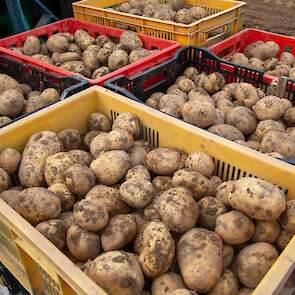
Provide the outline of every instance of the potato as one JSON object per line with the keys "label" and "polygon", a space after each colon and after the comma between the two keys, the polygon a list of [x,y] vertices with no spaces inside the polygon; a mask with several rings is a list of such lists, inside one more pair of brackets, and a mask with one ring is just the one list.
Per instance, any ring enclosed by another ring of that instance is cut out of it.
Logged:
{"label": "potato", "polygon": [[138,119],[136,115],[126,112],[119,114],[114,121],[112,127],[113,130],[118,129],[126,130],[127,131],[135,138],[136,138],[139,136],[140,130],[140,124]]}
{"label": "potato", "polygon": [[255,224],[255,229],[254,234],[251,239],[251,241],[256,242],[263,242],[274,243],[277,239],[280,233],[281,229],[279,223],[276,221],[272,221],[268,222],[264,221],[256,221]]}
{"label": "potato", "polygon": [[70,226],[67,232],[66,241],[67,247],[71,255],[79,261],[86,261],[89,259],[95,259],[101,251],[100,238],[98,234],[90,232],[82,228],[78,224],[74,224]]}
{"label": "potato", "polygon": [[77,30],[74,34],[75,42],[82,50],[84,50],[90,45],[94,43],[95,39],[91,36],[89,34],[87,31],[83,30],[79,29],[81,30]]}
{"label": "potato", "polygon": [[265,71],[267,71],[274,70],[278,62],[278,59],[276,58],[272,58],[270,59],[269,59],[265,61],[264,62],[264,67]]}
{"label": "potato", "polygon": [[13,78],[5,74],[1,74],[0,72],[0,94],[1,94],[7,90],[13,89],[21,93],[23,93],[23,91],[21,85]]}
{"label": "potato", "polygon": [[176,11],[177,11],[185,7],[185,1],[183,0],[168,0],[167,4],[168,3],[170,6],[171,4],[172,9]]}
{"label": "potato", "polygon": [[168,272],[155,278],[152,283],[151,289],[152,295],[166,295],[171,294],[174,290],[182,288],[185,288],[183,281],[180,275],[177,274],[173,272]]}
{"label": "potato", "polygon": [[263,242],[258,242],[245,247],[241,251],[238,255],[238,274],[240,282],[245,286],[249,288],[255,288],[278,257],[278,254],[275,248],[271,245],[267,243]]}
{"label": "potato", "polygon": [[181,8],[183,9],[178,10],[175,16],[175,22],[176,22],[184,24],[189,24],[193,22],[193,16],[191,10],[186,8]]}
{"label": "potato", "polygon": [[[193,67],[187,67],[184,72],[183,75],[187,77],[189,79],[193,79],[197,74],[198,76],[199,72],[197,68]],[[197,8],[196,6],[195,8]]]}
{"label": "potato", "polygon": [[99,47],[103,47],[105,43],[109,42],[110,41],[112,40],[107,36],[105,35],[100,35],[98,36],[97,36],[95,40],[95,45],[96,43]]}
{"label": "potato", "polygon": [[65,70],[79,74],[83,75],[81,76],[90,77],[91,75],[91,73],[89,69],[85,66],[84,62],[80,61],[71,61],[63,63],[60,67]]}
{"label": "potato", "polygon": [[212,189],[211,194],[213,196],[215,196],[218,186],[223,182],[221,178],[215,175],[214,175],[210,177],[210,181],[212,185]]}
{"label": "potato", "polygon": [[226,206],[219,200],[215,198],[208,196],[210,197],[205,197],[201,199],[198,203],[199,211],[200,212],[199,216],[198,225],[207,229],[214,230],[216,226],[216,220],[219,216],[224,214],[227,210]]}
{"label": "potato", "polygon": [[121,50],[115,50],[115,51],[111,53],[108,59],[108,64],[109,68],[113,71],[123,67],[127,65],[129,60],[128,59],[128,55],[125,51]]}
{"label": "potato", "polygon": [[19,195],[21,191],[11,188],[9,190],[5,190],[1,192],[0,193],[0,199],[1,199],[5,202],[11,207],[15,210],[16,206],[17,206],[18,202]]}
{"label": "potato", "polygon": [[223,270],[227,269],[231,264],[233,260],[234,254],[234,248],[233,246],[224,244],[223,247]]}
{"label": "potato", "polygon": [[13,121],[8,117],[4,116],[0,116],[0,127],[2,127],[6,125],[7,124],[11,123]]}
{"label": "potato", "polygon": [[23,50],[23,54],[31,56],[40,52],[40,42],[39,38],[33,35],[28,35],[30,36],[27,36],[23,45],[22,52]]}
{"label": "potato", "polygon": [[97,55],[98,55],[98,50],[90,49],[86,49],[85,51],[84,49],[82,56],[82,60],[87,68],[92,72],[100,66],[100,62]]}
{"label": "potato", "polygon": [[91,190],[89,190],[85,197],[85,199],[90,201],[94,203],[101,204],[105,206],[108,212],[110,217],[114,216],[118,214],[124,214],[129,212],[129,208],[128,207],[121,199],[121,197],[118,189],[99,184],[101,185],[99,185],[94,186]]}
{"label": "potato", "polygon": [[74,42],[74,35],[68,32],[60,32],[56,34],[62,36],[63,36],[67,38],[69,42]]}
{"label": "potato", "polygon": [[23,152],[21,162],[19,167],[18,176],[21,184],[26,187],[41,186],[45,184],[44,169],[46,160],[49,156],[59,152],[61,148],[60,143],[55,133],[50,131],[41,131],[43,132],[38,132],[32,135],[28,141]]}
{"label": "potato", "polygon": [[200,228],[193,228],[185,233],[178,242],[177,251],[177,259],[181,274],[185,284],[192,290],[203,293],[207,292],[217,283],[222,271],[222,242],[218,235],[213,232]]}
{"label": "potato", "polygon": [[226,243],[232,245],[238,245],[243,243],[249,240],[252,236],[254,232],[254,223],[247,216],[240,212],[233,209],[232,211],[219,215],[216,220],[216,226],[215,231],[222,239]]}
{"label": "potato", "polygon": [[229,200],[229,196],[234,190],[235,181],[228,181],[220,184],[217,188],[217,189],[216,193],[215,198],[220,201],[227,207],[231,207]]}
{"label": "potato", "polygon": [[32,91],[28,94],[27,95],[28,100],[29,99],[35,96],[40,96],[41,94],[41,92],[39,91]]}
{"label": "potato", "polygon": [[61,204],[61,208],[62,212],[67,211],[72,209],[75,201],[75,197],[74,196],[70,191],[66,185],[62,183],[53,183],[55,184],[51,184],[48,188],[48,190],[54,193],[60,200]]}
{"label": "potato", "polygon": [[129,63],[133,63],[150,55],[150,53],[147,49],[141,48],[142,49],[138,49],[132,50],[130,54],[129,55]]}
{"label": "potato", "polygon": [[60,215],[61,211],[61,204],[60,199],[56,196],[50,191],[42,187],[34,187],[23,190],[19,195],[18,200],[15,210],[29,222],[33,224],[37,224],[43,221],[56,218]]}
{"label": "potato", "polygon": [[191,290],[184,288],[180,288],[175,290],[171,293],[168,294],[172,295],[198,295],[197,293]]}
{"label": "potato", "polygon": [[123,12],[128,13],[128,12],[131,8],[131,7],[130,3],[126,2],[127,3],[123,3],[119,5],[119,11]]}
{"label": "potato", "polygon": [[225,84],[225,80],[221,73],[215,72],[205,77],[204,82],[204,86],[205,90],[209,92],[211,94],[213,94],[221,90]]}
{"label": "potato", "polygon": [[193,90],[195,89],[195,85],[193,81],[188,78],[184,78],[182,79],[178,82],[178,86],[180,90],[186,93],[188,93]]}
{"label": "potato", "polygon": [[200,173],[193,171],[189,171],[185,169],[181,169],[174,173],[172,180],[173,187],[174,186],[183,186],[191,190],[192,193],[195,200],[198,201],[203,197],[207,195],[210,195],[211,190],[212,190],[211,186],[212,186],[210,181]]}
{"label": "potato", "polygon": [[238,140],[245,140],[243,133],[240,130],[233,126],[228,124],[217,124],[219,125],[214,125],[209,128],[208,127],[208,131],[212,133],[220,136],[233,141]]}
{"label": "potato", "polygon": [[286,197],[282,191],[276,186],[270,183],[263,180],[250,177],[245,177],[235,181],[233,190],[231,192],[228,197],[230,205],[235,209],[240,211],[244,213],[251,218],[264,221],[269,221],[277,219],[285,209],[286,205]]}
{"label": "potato", "polygon": [[141,39],[135,32],[129,31],[124,31],[121,35],[119,41],[119,42],[131,51],[137,49],[139,49],[143,47],[143,44]]}
{"label": "potato", "polygon": [[158,221],[152,221],[147,223],[142,227],[137,236],[134,244],[135,250],[139,255],[139,263],[144,273],[148,277],[153,278],[165,273],[170,267],[172,263],[175,253],[175,246],[174,241],[166,226],[162,222]]}
{"label": "potato", "polygon": [[224,270],[220,277],[218,281],[214,286],[207,294],[210,295],[221,295],[219,294],[226,295],[236,295],[238,291],[238,282],[234,274],[230,270],[226,269],[227,270]]}
{"label": "potato", "polygon": [[[102,132],[93,138],[90,144],[90,152],[93,157],[96,158],[98,157],[100,153],[111,150],[111,140],[108,133],[104,133]],[[124,145],[124,142],[123,143]]]}
{"label": "potato", "polygon": [[141,209],[147,206],[152,200],[154,195],[154,191],[153,186],[150,182],[144,179],[132,178],[131,178],[127,180],[121,185],[119,190],[121,195],[121,199],[131,207],[138,209]]}
{"label": "potato", "polygon": [[234,94],[235,98],[239,101],[243,102],[243,103],[246,107],[250,108],[254,105],[259,101],[259,96],[256,88],[252,85],[248,83],[240,83],[235,87]]}
{"label": "potato", "polygon": [[77,149],[79,148],[82,142],[82,140],[81,135],[79,131],[75,129],[64,129],[57,134],[58,138],[61,143],[63,147],[63,150],[66,151]]}
{"label": "potato", "polygon": [[283,52],[280,57],[280,62],[282,62],[282,63],[290,66],[291,67],[292,67],[295,61],[295,58],[292,53],[287,52]]}
{"label": "potato", "polygon": [[132,136],[128,131],[121,129],[116,129],[108,133],[108,138],[110,141],[110,146],[111,150],[127,150],[134,146],[134,142]]}
{"label": "potato", "polygon": [[244,287],[238,290],[240,291],[236,294],[239,295],[251,295],[253,293],[254,289],[244,288]]}
{"label": "potato", "polygon": [[145,147],[141,146],[136,146],[135,144],[135,146],[128,150],[129,155],[130,157],[130,161],[131,167],[133,167],[139,165],[143,165],[147,164],[145,162],[146,156],[148,152],[151,149],[146,149]]}
{"label": "potato", "polygon": [[157,201],[157,209],[162,221],[167,227],[170,231],[174,231],[179,233],[183,233],[195,226],[199,216],[199,211],[197,203],[194,200],[191,192],[187,189],[183,187],[176,187],[168,190],[162,193]]}
{"label": "potato", "polygon": [[39,60],[46,63],[51,64],[52,64],[53,66],[54,62],[49,56],[42,54],[35,54],[31,56],[33,57],[32,58]]}
{"label": "potato", "polygon": [[11,50],[17,53],[22,54],[23,54],[23,47],[10,47],[10,51]]}
{"label": "potato", "polygon": [[282,214],[280,217],[280,223],[282,227],[283,228],[289,232],[294,233],[295,233],[295,201],[293,200],[289,200],[286,204],[286,209]]}
{"label": "potato", "polygon": [[206,11],[201,7],[194,6],[190,8],[190,10],[192,14],[192,16],[194,20],[198,20],[206,17]]}
{"label": "potato", "polygon": [[75,224],[74,215],[72,211],[68,211],[61,213],[61,214],[59,218],[62,222],[66,230],[67,231],[70,227],[71,225]]}
{"label": "potato", "polygon": [[84,199],[74,205],[74,217],[75,221],[78,225],[86,230],[95,232],[99,230],[104,228],[107,225],[109,218],[108,212],[105,206],[96,202],[92,202],[88,199]]}
{"label": "potato", "polygon": [[70,43],[68,47],[68,52],[71,52],[77,54],[78,57],[79,55],[81,59],[82,52],[80,48],[77,44],[73,43]]}
{"label": "potato", "polygon": [[159,100],[160,98],[153,97],[149,97],[145,102],[146,105],[155,109],[158,109],[159,107]]}
{"label": "potato", "polygon": [[260,71],[264,71],[264,62],[261,60],[257,58],[253,57],[254,58],[250,58],[249,61],[249,65],[250,67]]}
{"label": "potato", "polygon": [[44,90],[40,95],[43,100],[47,103],[49,104],[50,103],[54,102],[58,100],[60,95],[59,94],[58,90],[57,90],[54,88],[48,88]]}
{"label": "potato", "polygon": [[216,103],[220,100],[226,99],[227,100],[232,101],[232,94],[229,93],[229,92],[222,90],[223,91],[216,92],[212,97],[212,98]]}
{"label": "potato", "polygon": [[57,52],[60,53],[68,51],[69,45],[68,39],[66,37],[59,35],[55,34],[51,36],[50,36],[46,42],[46,46],[49,51],[53,53],[53,52]]}
{"label": "potato", "polygon": [[151,181],[151,177],[149,173],[149,172],[145,166],[141,165],[137,165],[129,169],[125,177],[126,180],[133,178],[140,179],[144,179],[148,181]]}
{"label": "potato", "polygon": [[152,181],[153,186],[156,193],[161,193],[171,188],[172,188],[172,178],[169,176],[156,176]]}
{"label": "potato", "polygon": [[293,69],[290,69],[289,73],[289,77],[292,79],[295,79],[295,67],[291,68]]}
{"label": "potato", "polygon": [[242,53],[236,52],[238,53],[234,53],[230,58],[230,62],[243,66],[249,66],[249,62],[247,57]]}
{"label": "potato", "polygon": [[180,96],[186,101],[187,101],[188,97],[187,93],[184,93],[186,92],[180,90],[178,84],[173,84],[172,86],[168,88],[166,92],[168,96],[168,94],[174,94]]}
{"label": "potato", "polygon": [[120,249],[129,243],[135,238],[137,231],[137,225],[135,217],[131,214],[119,214],[110,219],[108,224],[103,231],[101,237],[101,241],[102,247],[105,252],[109,251],[118,250]]}
{"label": "potato", "polygon": [[276,42],[272,41],[267,41],[266,43],[265,41],[264,47],[266,58],[272,58],[276,56],[279,52],[280,51],[280,47]]}
{"label": "potato", "polygon": [[90,130],[95,130],[99,131],[108,132],[111,130],[111,122],[109,118],[105,115],[101,113],[95,112],[96,113],[91,113],[88,118],[88,126]]}
{"label": "potato", "polygon": [[278,248],[282,250],[286,247],[292,238],[294,234],[295,233],[291,233],[284,229],[282,229],[275,243]]}
{"label": "potato", "polygon": [[278,97],[269,95],[261,99],[253,106],[253,111],[254,109],[255,113],[259,120],[265,120],[269,119],[276,120],[281,118],[284,114],[285,110],[284,106],[281,102],[281,99]]}
{"label": "potato", "polygon": [[0,95],[0,115],[5,116],[11,117],[20,115],[23,109],[24,105],[24,99],[23,95],[19,91],[12,89],[4,91]]}
{"label": "potato", "polygon": [[231,110],[235,107],[234,106],[233,102],[232,102],[227,99],[221,99],[217,101],[216,104],[217,109],[222,111],[225,115]]}
{"label": "potato", "polygon": [[283,119],[288,125],[289,126],[295,126],[295,107],[290,107],[292,108],[287,109],[283,117]]}
{"label": "potato", "polygon": [[254,132],[256,128],[257,124],[257,122],[255,114],[253,111],[246,107],[240,106],[236,107],[235,107],[229,111],[226,115],[226,123],[231,125],[235,127],[241,131],[244,135],[248,135]]}
{"label": "potato", "polygon": [[206,128],[210,126],[214,121],[216,118],[216,112],[214,106],[210,103],[203,101],[203,102],[195,100],[190,100],[184,104],[181,111],[182,113],[183,119],[184,121],[201,128]]}
{"label": "potato", "polygon": [[285,130],[282,125],[278,122],[277,121],[268,119],[269,120],[265,120],[258,122],[255,133],[256,133],[257,138],[260,140],[264,137],[264,135],[271,131],[285,132]]}
{"label": "potato", "polygon": [[290,127],[286,129],[286,132],[288,135],[295,136],[295,127]]}
{"label": "potato", "polygon": [[81,197],[85,196],[88,191],[95,185],[95,176],[92,170],[86,166],[78,164],[74,164],[66,170],[64,174],[65,180],[65,182],[70,191],[77,195],[77,196]]}
{"label": "potato", "polygon": [[281,156],[289,158],[294,158],[295,156],[295,145],[294,147],[295,140],[294,136],[284,133],[275,131],[271,131],[264,135],[262,139],[261,144],[261,151],[265,153],[278,152]]}
{"label": "potato", "polygon": [[109,151],[99,155],[91,164],[90,167],[94,173],[98,181],[102,184],[107,185],[111,185],[116,183],[123,178],[130,167],[130,159],[128,154],[124,151],[116,150],[118,151]]}
{"label": "potato", "polygon": [[162,20],[170,21],[175,19],[172,16],[172,15],[171,11],[164,9],[163,9],[160,7],[158,7],[158,9],[155,13],[153,17],[154,18]]}
{"label": "potato", "polygon": [[158,108],[159,106],[159,110],[173,116],[177,118],[180,118],[181,114],[181,109],[185,102],[186,101],[183,96],[176,94],[169,93],[169,94],[164,95],[160,98]]}
{"label": "potato", "polygon": [[216,117],[212,125],[224,124],[225,122],[225,114],[222,110],[218,109],[215,109],[216,113]]}
{"label": "potato", "polygon": [[16,150],[11,148],[4,148],[0,153],[0,167],[4,169],[8,174],[12,174],[16,172],[18,168],[21,158],[21,157],[20,153]]}
{"label": "potato", "polygon": [[79,165],[89,166],[93,159],[91,155],[87,152],[82,150],[76,149],[68,152],[68,154],[70,154],[74,161],[76,163],[81,164]]}
{"label": "potato", "polygon": [[37,230],[59,249],[60,249],[64,248],[66,240],[66,233],[67,233],[66,229],[63,224],[63,222],[57,219],[51,219],[51,220],[40,222],[36,227]]}
{"label": "potato", "polygon": [[182,168],[181,158],[180,153],[176,151],[169,148],[158,148],[149,152],[146,157],[146,162],[149,169],[150,170],[155,173],[159,175],[165,176],[166,175],[171,175],[176,171]]}
{"label": "potato", "polygon": [[138,262],[138,257],[135,255],[127,252],[121,251],[109,251],[111,252],[104,253],[97,257],[87,268],[86,273],[92,280],[100,286],[110,295],[135,295],[140,294],[143,288],[144,284],[144,277],[141,269]]}

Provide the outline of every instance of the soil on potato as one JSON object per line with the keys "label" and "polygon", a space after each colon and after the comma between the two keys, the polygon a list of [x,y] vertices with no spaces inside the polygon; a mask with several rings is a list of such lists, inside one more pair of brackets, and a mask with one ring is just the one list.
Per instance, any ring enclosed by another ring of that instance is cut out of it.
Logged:
{"label": "soil on potato", "polygon": [[281,34],[295,36],[295,24],[294,20],[295,12],[295,0],[244,0],[246,3],[246,7],[244,10],[244,26],[248,27],[261,29]]}

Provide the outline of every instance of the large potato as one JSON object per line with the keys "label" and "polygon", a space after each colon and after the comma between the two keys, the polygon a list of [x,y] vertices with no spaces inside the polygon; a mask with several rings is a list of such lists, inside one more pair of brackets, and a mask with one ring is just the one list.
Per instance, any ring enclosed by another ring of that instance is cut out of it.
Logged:
{"label": "large potato", "polygon": [[238,180],[234,183],[234,187],[228,197],[230,205],[235,209],[240,211],[244,213],[248,216],[252,218],[265,221],[269,221],[273,220],[278,219],[281,214],[285,209],[286,205],[286,197],[282,191],[276,186],[270,183],[260,179],[250,177],[246,177]]}
{"label": "large potato", "polygon": [[73,159],[75,163],[86,166],[89,166],[93,159],[91,155],[87,152],[82,150],[76,149],[75,149],[68,152],[71,156]]}
{"label": "large potato", "polygon": [[42,187],[33,187],[23,190],[19,195],[17,204],[15,210],[21,215],[28,221],[33,224],[37,224],[43,221],[56,218],[60,215],[61,211],[61,204],[60,199],[56,196],[50,191]]}
{"label": "large potato", "polygon": [[91,36],[89,34],[87,31],[83,30],[79,29],[81,30],[77,30],[74,34],[75,42],[82,50],[84,50],[90,45],[94,43],[95,39]]}
{"label": "large potato", "polygon": [[105,115],[101,113],[97,112],[93,113],[91,113],[88,118],[88,126],[90,130],[95,130],[100,131],[107,132],[111,131],[111,122],[109,118]]}
{"label": "large potato", "polygon": [[114,121],[112,127],[113,130],[120,129],[121,129],[128,131],[134,138],[137,138],[139,136],[140,132],[140,124],[137,116],[133,114],[126,112],[122,112],[124,113],[119,114]]}
{"label": "large potato", "polygon": [[21,93],[23,93],[21,85],[15,79],[8,75],[1,73],[0,74],[0,93],[2,93],[7,90],[12,89],[19,91]]}
{"label": "large potato", "polygon": [[105,252],[109,251],[118,250],[120,249],[132,241],[136,235],[137,231],[137,225],[135,217],[131,214],[119,214],[110,219],[108,224],[103,231],[101,237],[101,241],[102,247]]}
{"label": "large potato", "polygon": [[0,94],[0,115],[5,116],[12,117],[20,115],[23,109],[24,105],[24,98],[21,92],[18,91],[14,89],[10,89],[5,91]]}
{"label": "large potato", "polygon": [[47,41],[46,44],[47,49],[51,52],[56,52],[60,53],[68,51],[69,43],[67,38],[63,36],[55,34],[51,36],[50,36]]}
{"label": "large potato", "polygon": [[170,231],[174,231],[179,233],[183,233],[195,226],[198,219],[199,213],[198,205],[194,200],[191,192],[187,189],[183,187],[175,187],[163,192],[157,200],[157,210],[160,216],[162,221],[167,227]]}
{"label": "large potato", "polygon": [[200,228],[194,228],[185,233],[178,242],[177,251],[177,259],[184,282],[190,289],[202,293],[206,293],[217,283],[222,271],[222,241],[218,235],[208,230]]}
{"label": "large potato", "polygon": [[143,46],[142,40],[140,38],[135,32],[129,31],[124,31],[121,35],[119,41],[124,46],[131,51],[133,50],[142,48]]}
{"label": "large potato", "polygon": [[242,102],[245,106],[250,108],[254,105],[259,101],[259,96],[256,88],[252,85],[248,83],[240,83],[236,85],[234,91],[234,95],[237,100]]}
{"label": "large potato", "polygon": [[152,221],[147,223],[142,227],[137,236],[135,242],[135,249],[139,256],[139,263],[143,271],[147,277],[153,278],[158,276],[166,272],[170,267],[172,263],[175,253],[175,246],[174,241],[166,226],[162,222],[158,221]]}
{"label": "large potato", "polygon": [[283,103],[282,103],[280,98],[275,96],[266,96],[261,99],[253,106],[253,110],[254,110],[256,115],[259,120],[265,120],[270,119],[275,120],[279,119],[283,116],[285,112],[285,108]]}
{"label": "large potato", "polygon": [[257,125],[255,133],[256,134],[258,139],[261,140],[267,132],[273,131],[284,132],[285,130],[283,126],[278,122],[274,120],[262,120],[264,121],[260,121]]}
{"label": "large potato", "polygon": [[265,221],[261,221],[257,220],[255,223],[255,230],[253,235],[251,239],[251,241],[256,242],[263,242],[274,243],[277,239],[279,235],[281,230],[280,225],[277,221],[269,221],[271,222]]}
{"label": "large potato", "polygon": [[215,72],[205,77],[204,82],[204,86],[205,90],[209,92],[211,94],[213,94],[221,90],[225,84],[225,79],[221,73]]}
{"label": "large potato", "polygon": [[275,261],[278,256],[277,250],[271,245],[267,243],[263,242],[258,242],[245,247],[238,255],[237,264],[238,274],[240,282],[245,286],[249,288],[255,288]]}
{"label": "large potato", "polygon": [[136,295],[140,294],[143,288],[144,284],[144,277],[141,269],[138,262],[138,257],[135,255],[127,252],[119,251],[109,251],[111,252],[104,253],[97,257],[87,268],[86,273],[89,277],[106,291],[110,295]]}
{"label": "large potato", "polygon": [[180,275],[177,274],[173,272],[168,272],[155,278],[152,283],[151,289],[152,295],[167,295],[174,291],[174,290],[182,288],[185,288],[183,281]]}
{"label": "large potato", "polygon": [[70,129],[65,129],[61,131],[57,134],[58,138],[61,143],[63,147],[63,150],[66,151],[77,149],[79,148],[82,142],[82,140],[81,135],[79,131],[75,129],[72,129],[68,128]]}
{"label": "large potato", "polygon": [[289,200],[286,204],[286,210],[284,211],[280,217],[280,223],[282,227],[283,228],[289,232],[294,233],[295,233],[295,200]]}
{"label": "large potato", "polygon": [[240,130],[233,126],[228,124],[217,124],[219,125],[214,125],[209,128],[208,127],[208,131],[214,134],[218,135],[222,137],[233,141],[240,140],[245,140],[245,138],[243,134]]}
{"label": "large potato", "polygon": [[118,49],[111,53],[108,59],[108,65],[111,70],[114,71],[127,65],[129,61],[128,54],[123,50]]}
{"label": "large potato", "polygon": [[230,193],[234,191],[234,187],[235,181],[228,181],[220,184],[217,188],[217,189],[216,193],[215,198],[221,201],[226,207],[230,208],[231,207],[228,196],[229,198]]}
{"label": "large potato", "polygon": [[40,52],[40,42],[39,38],[33,35],[28,35],[30,36],[27,36],[23,45],[23,52],[26,56],[27,55],[31,56]]}
{"label": "large potato", "polygon": [[127,175],[126,173],[125,179],[127,180],[131,178],[144,179],[148,181],[151,181],[151,177],[149,172],[147,168],[145,166],[141,165],[137,165],[128,170]]}
{"label": "large potato", "polygon": [[26,187],[41,186],[45,184],[44,169],[46,160],[49,156],[54,154],[60,152],[61,146],[56,134],[50,131],[44,131],[33,134],[28,141],[22,155],[22,159],[19,167],[18,176],[21,184]]}

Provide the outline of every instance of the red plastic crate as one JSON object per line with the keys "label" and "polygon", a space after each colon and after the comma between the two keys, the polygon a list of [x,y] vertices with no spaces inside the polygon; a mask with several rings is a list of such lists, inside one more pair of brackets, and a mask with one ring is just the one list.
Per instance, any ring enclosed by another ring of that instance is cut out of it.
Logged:
{"label": "red plastic crate", "polygon": [[[119,37],[124,30],[100,25],[83,21],[77,20],[73,18],[69,18],[54,23],[4,38],[0,40],[0,52],[5,52],[11,56],[22,57],[26,62],[30,62],[31,64],[42,68],[45,70],[52,70],[66,76],[74,75],[73,73],[57,67],[32,58],[29,56],[17,53],[9,49],[11,46],[22,46],[23,43],[28,35],[35,35],[39,37],[45,37],[46,39],[56,32],[64,32],[66,31],[72,33],[79,29],[87,30],[90,35],[95,36],[102,34],[109,36],[114,41],[119,40]],[[166,60],[172,57],[175,52],[180,46],[179,44],[174,41],[167,40],[144,35],[142,34],[138,34],[143,42],[144,48],[149,49],[160,49],[159,52],[110,73],[98,79],[91,79],[85,78],[89,81],[90,85],[103,85],[104,81],[119,75],[131,76]]]}

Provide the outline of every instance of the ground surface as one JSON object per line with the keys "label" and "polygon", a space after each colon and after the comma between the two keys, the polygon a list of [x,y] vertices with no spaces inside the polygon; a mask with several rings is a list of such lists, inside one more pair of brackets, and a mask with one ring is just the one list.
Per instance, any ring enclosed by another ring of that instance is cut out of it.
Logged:
{"label": "ground surface", "polygon": [[244,25],[247,27],[257,28],[266,30],[281,34],[290,35],[295,37],[295,0],[244,0],[247,4],[245,9],[244,18]]}

